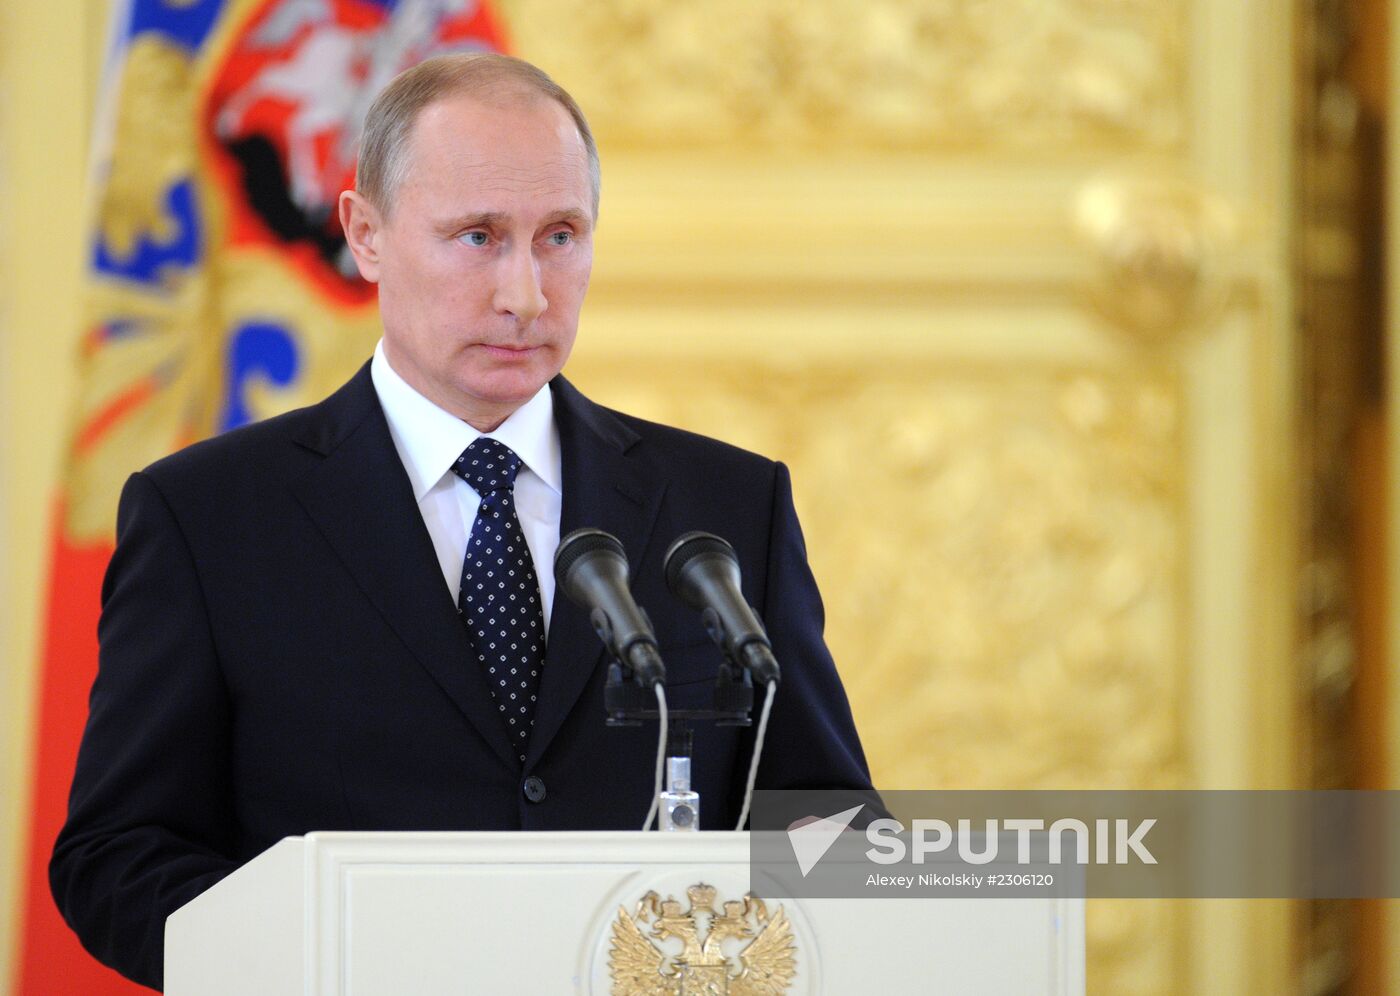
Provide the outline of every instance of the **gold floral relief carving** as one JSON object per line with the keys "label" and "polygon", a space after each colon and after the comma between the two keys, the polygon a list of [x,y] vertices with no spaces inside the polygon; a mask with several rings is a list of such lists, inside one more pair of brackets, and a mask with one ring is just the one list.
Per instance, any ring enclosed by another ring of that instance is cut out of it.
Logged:
{"label": "gold floral relief carving", "polygon": [[1031,150],[1105,145],[1160,149],[1175,146],[1182,137],[1185,115],[1184,0],[821,0],[725,0],[705,4],[644,0],[605,0],[564,6],[550,0],[498,0],[515,52],[542,65],[575,94],[608,148],[670,148],[720,145],[859,148],[928,150],[975,147]]}
{"label": "gold floral relief carving", "polygon": [[[780,369],[765,366],[604,360],[595,356],[574,361],[569,372],[592,396],[626,411],[722,437],[789,463],[810,557],[827,605],[827,637],[848,689],[877,784],[891,788],[1182,788],[1189,784],[1182,720],[1182,659],[1178,622],[1183,571],[1180,398],[1175,380],[1165,372],[1041,370],[1020,363],[977,369],[943,369],[924,361],[856,372],[835,365]],[[1088,939],[1092,990],[1128,993],[1172,993],[1184,918],[1170,903],[1104,900],[1090,904]]]}

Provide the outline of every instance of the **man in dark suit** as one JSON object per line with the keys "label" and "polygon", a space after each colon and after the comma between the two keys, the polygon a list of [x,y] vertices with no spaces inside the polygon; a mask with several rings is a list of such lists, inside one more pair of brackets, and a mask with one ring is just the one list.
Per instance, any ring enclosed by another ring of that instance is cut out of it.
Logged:
{"label": "man in dark suit", "polygon": [[[57,904],[91,952],[139,982],[160,986],[165,916],[283,837],[318,830],[640,829],[651,799],[655,728],[606,728],[602,699],[606,660],[584,612],[555,592],[550,564],[561,534],[588,525],[616,534],[628,552],[634,592],[660,634],[672,708],[707,706],[719,658],[695,614],[664,591],[662,554],[673,537],[696,528],[729,537],[739,555],[746,596],[764,618],[783,670],[757,786],[869,788],[869,775],[843,689],[822,640],[822,606],[807,563],[784,466],[711,440],[616,413],[589,402],[559,374],[572,346],[590,269],[599,177],[594,143],[577,105],[536,68],[499,55],[432,59],[391,83],[367,119],[356,190],[342,195],[341,220],[363,277],[378,284],[385,335],[372,361],[325,402],[195,445],[131,477],[121,498],[117,547],[104,586],[100,665],[64,828],[50,866]],[[739,814],[753,731],[701,726],[695,731],[694,774],[706,829],[731,829]],[[489,482],[468,464],[504,466],[504,482]]]}

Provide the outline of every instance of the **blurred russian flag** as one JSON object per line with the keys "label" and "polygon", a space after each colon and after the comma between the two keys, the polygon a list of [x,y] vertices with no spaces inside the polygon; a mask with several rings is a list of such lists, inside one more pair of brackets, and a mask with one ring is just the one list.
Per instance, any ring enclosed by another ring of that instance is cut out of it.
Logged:
{"label": "blurred russian flag", "polygon": [[352,182],[360,127],[374,94],[397,72],[424,58],[450,51],[504,49],[502,29],[483,3],[460,0],[129,0],[115,13],[97,122],[79,391],[72,408],[67,458],[55,512],[21,924],[18,994],[66,996],[145,991],[91,960],[62,921],[49,894],[46,862],[61,823],[96,664],[100,585],[113,542],[117,497],[128,474],[190,442],[321,398],[340,385],[367,358],[379,334],[374,288],[357,278],[336,220],[336,196]]}

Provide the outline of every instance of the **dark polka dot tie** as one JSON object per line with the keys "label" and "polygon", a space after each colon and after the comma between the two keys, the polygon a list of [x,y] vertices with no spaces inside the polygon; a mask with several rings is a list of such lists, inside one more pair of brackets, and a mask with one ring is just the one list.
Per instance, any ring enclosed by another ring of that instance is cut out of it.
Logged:
{"label": "dark polka dot tie", "polygon": [[509,447],[492,438],[480,437],[465,450],[451,469],[481,495],[481,504],[467,543],[458,606],[499,709],[505,719],[512,742],[523,764],[534,715],[545,644],[543,616],[537,577],[515,508],[513,486],[522,461]]}

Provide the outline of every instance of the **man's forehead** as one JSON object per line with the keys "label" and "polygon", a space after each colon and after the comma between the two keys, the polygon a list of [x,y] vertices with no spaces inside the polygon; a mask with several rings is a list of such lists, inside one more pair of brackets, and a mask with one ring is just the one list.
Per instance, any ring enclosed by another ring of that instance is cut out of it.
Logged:
{"label": "man's forehead", "polygon": [[476,225],[504,227],[516,224],[544,225],[556,222],[583,223],[591,218],[591,190],[586,169],[573,164],[555,163],[532,169],[510,162],[509,157],[461,155],[444,164],[444,168],[410,172],[406,186],[419,190],[418,202],[431,214],[435,227],[458,228]]}
{"label": "man's forehead", "polygon": [[422,110],[409,141],[409,165],[421,163],[440,169],[500,174],[498,182],[509,183],[516,179],[539,184],[573,179],[574,172],[588,170],[587,150],[570,115],[562,106],[545,98],[499,105],[467,98],[440,100]]}
{"label": "man's forehead", "polygon": [[541,94],[517,91],[497,94],[462,93],[445,95],[430,102],[421,109],[414,120],[409,139],[410,147],[455,139],[464,144],[479,144],[489,151],[502,132],[513,133],[525,128],[547,125],[558,139],[561,149],[586,156],[586,148],[576,123],[563,105]]}

